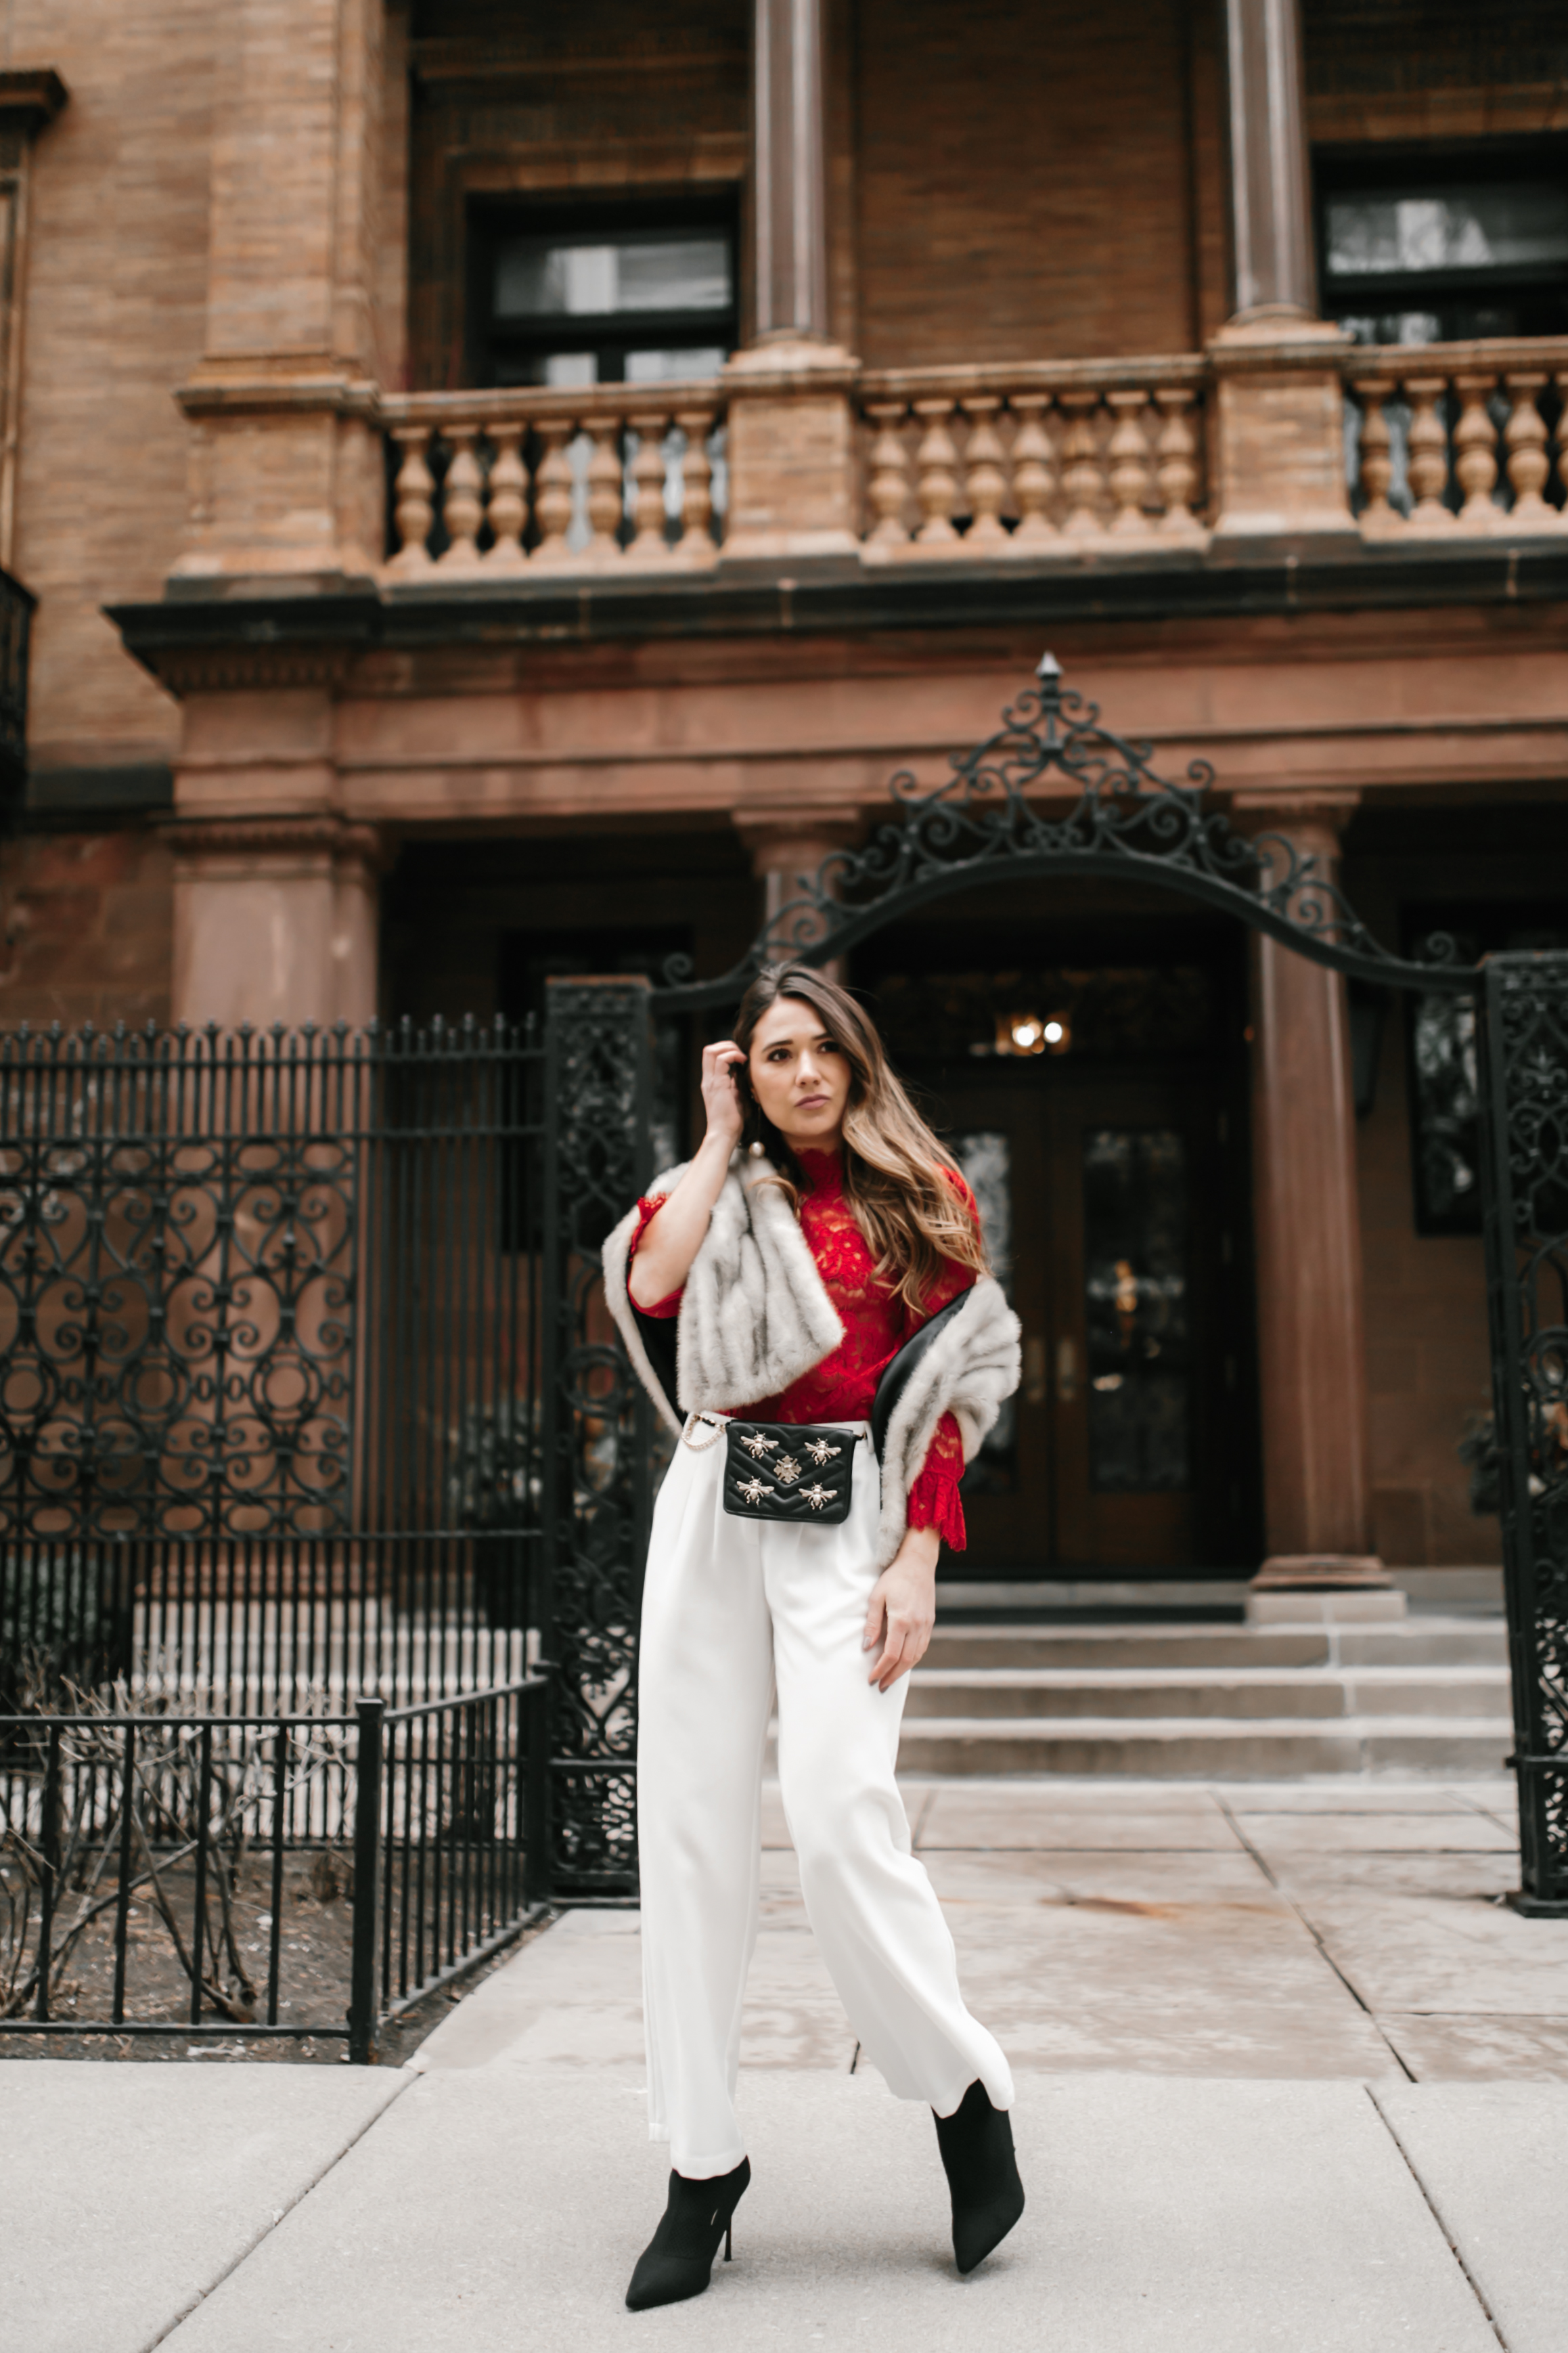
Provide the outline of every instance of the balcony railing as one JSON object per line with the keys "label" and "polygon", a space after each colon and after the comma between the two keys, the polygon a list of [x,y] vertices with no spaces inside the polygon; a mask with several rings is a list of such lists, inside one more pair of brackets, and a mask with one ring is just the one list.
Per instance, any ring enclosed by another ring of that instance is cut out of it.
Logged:
{"label": "balcony railing", "polygon": [[861,377],[858,406],[867,434],[864,554],[869,559],[1082,554],[1095,548],[1204,543],[1208,536],[1198,518],[1205,493],[1200,439],[1205,370],[1201,356],[1170,359],[881,372]]}
{"label": "balcony railing", "polygon": [[1533,339],[1412,346],[1360,347],[1347,357],[1347,471],[1352,503],[1365,537],[1568,531],[1568,436],[1563,432],[1568,390],[1568,339]]}
{"label": "balcony railing", "polygon": [[511,390],[384,397],[381,414],[398,457],[394,486],[393,545],[386,569],[390,578],[487,578],[567,570],[711,565],[725,502],[723,396],[717,380],[596,386],[574,392]]}
{"label": "balcony railing", "polygon": [[[1215,409],[1215,366],[1206,354],[1129,360],[854,372],[847,394],[855,426],[847,446],[844,513],[867,564],[1018,558],[1044,563],[1204,549],[1215,522],[1210,452],[1224,418]],[[379,411],[393,449],[393,517],[384,575],[391,582],[480,583],[552,574],[668,572],[712,565],[721,550],[728,508],[728,412],[747,387],[719,378],[679,384],[415,395],[382,398]],[[1345,470],[1351,509],[1367,542],[1472,533],[1568,533],[1568,338],[1331,351],[1322,366],[1343,374]]]}

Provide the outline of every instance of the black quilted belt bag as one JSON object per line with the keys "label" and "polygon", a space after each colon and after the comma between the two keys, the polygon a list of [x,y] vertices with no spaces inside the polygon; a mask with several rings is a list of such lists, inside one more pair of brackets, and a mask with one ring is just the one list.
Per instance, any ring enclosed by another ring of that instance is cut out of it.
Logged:
{"label": "black quilted belt bag", "polygon": [[777,1425],[732,1419],[727,1426],[722,1501],[725,1513],[744,1519],[792,1525],[831,1525],[842,1524],[849,1515],[855,1449],[863,1433],[831,1425]]}

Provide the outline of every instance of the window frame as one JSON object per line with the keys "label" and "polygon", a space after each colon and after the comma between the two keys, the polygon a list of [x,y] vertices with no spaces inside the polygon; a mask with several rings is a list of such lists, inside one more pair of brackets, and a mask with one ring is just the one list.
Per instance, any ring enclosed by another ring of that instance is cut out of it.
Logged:
{"label": "window frame", "polygon": [[[591,352],[595,354],[596,384],[625,383],[626,353],[633,348],[721,348],[727,356],[739,346],[739,220],[736,190],[700,195],[630,191],[595,199],[521,196],[469,198],[466,227],[465,371],[469,385],[485,390],[498,386],[498,363],[506,353],[540,358],[557,353]],[[600,232],[606,243],[633,235],[640,238],[696,230],[723,237],[729,250],[731,301],[725,310],[580,313],[531,321],[498,321],[494,308],[495,269],[500,245],[517,235],[588,238]]]}

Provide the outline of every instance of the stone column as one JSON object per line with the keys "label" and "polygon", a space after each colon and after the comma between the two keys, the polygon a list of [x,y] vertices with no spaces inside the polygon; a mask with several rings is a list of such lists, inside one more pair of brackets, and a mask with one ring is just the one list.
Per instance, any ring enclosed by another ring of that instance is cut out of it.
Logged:
{"label": "stone column", "polygon": [[381,848],[375,828],[323,816],[175,823],[167,831],[175,852],[173,1018],[197,1027],[214,1021],[220,1027],[346,1023],[358,1029],[377,1011],[377,877]]}
{"label": "stone column", "polygon": [[[1252,976],[1253,1148],[1267,1557],[1254,1585],[1260,1590],[1388,1588],[1387,1575],[1370,1549],[1367,1403],[1356,1140],[1344,979],[1268,935],[1254,934]],[[1236,797],[1237,825],[1256,833],[1281,837],[1325,879],[1333,879],[1340,828],[1355,807],[1356,794],[1278,797],[1259,793]]]}
{"label": "stone column", "polygon": [[1226,0],[1234,315],[1207,347],[1215,375],[1214,481],[1216,538],[1249,540],[1336,534],[1355,539],[1345,480],[1340,353],[1350,345],[1344,331],[1319,320],[1308,174],[1298,0]]}
{"label": "stone column", "polygon": [[821,0],[755,0],[753,46],[753,195],[756,335],[827,338],[826,253]]}
{"label": "stone column", "polygon": [[[736,811],[734,824],[752,859],[753,871],[764,884],[764,922],[770,928],[792,903],[808,895],[824,861],[834,850],[852,848],[863,831],[858,820],[794,815],[781,811]],[[780,939],[773,961],[784,961],[826,929],[826,919],[807,920],[799,940]],[[835,959],[819,967],[828,978],[843,979],[841,960]],[[792,935],[795,926],[792,918],[786,928]]]}
{"label": "stone column", "polygon": [[730,506],[723,560],[848,554],[857,549],[851,364],[828,337],[821,0],[754,0],[752,293],[756,338],[727,368]]}
{"label": "stone column", "polygon": [[1231,197],[1236,315],[1241,319],[1258,310],[1312,316],[1316,299],[1303,105],[1303,80],[1298,0],[1226,0]]}

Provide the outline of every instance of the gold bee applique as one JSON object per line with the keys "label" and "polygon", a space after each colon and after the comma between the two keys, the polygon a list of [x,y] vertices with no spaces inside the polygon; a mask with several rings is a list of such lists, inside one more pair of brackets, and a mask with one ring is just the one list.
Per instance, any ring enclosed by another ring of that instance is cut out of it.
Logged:
{"label": "gold bee applique", "polygon": [[740,1442],[754,1458],[760,1460],[777,1445],[777,1440],[756,1433],[742,1434]]}
{"label": "gold bee applique", "polygon": [[[802,1496],[814,1510],[820,1510],[834,1499],[832,1492],[818,1482],[802,1490]],[[839,1450],[830,1450],[835,1452]]]}
{"label": "gold bee applique", "polygon": [[773,1487],[766,1484],[754,1475],[748,1480],[739,1484],[737,1492],[745,1502],[754,1506],[765,1497],[773,1494],[775,1491]]}
{"label": "gold bee applique", "polygon": [[785,1485],[791,1484],[801,1476],[801,1465],[792,1457],[786,1455],[781,1457],[773,1466],[777,1478]]}
{"label": "gold bee applique", "polygon": [[826,1467],[828,1461],[840,1454],[842,1449],[820,1439],[805,1442],[805,1451],[819,1469]]}

